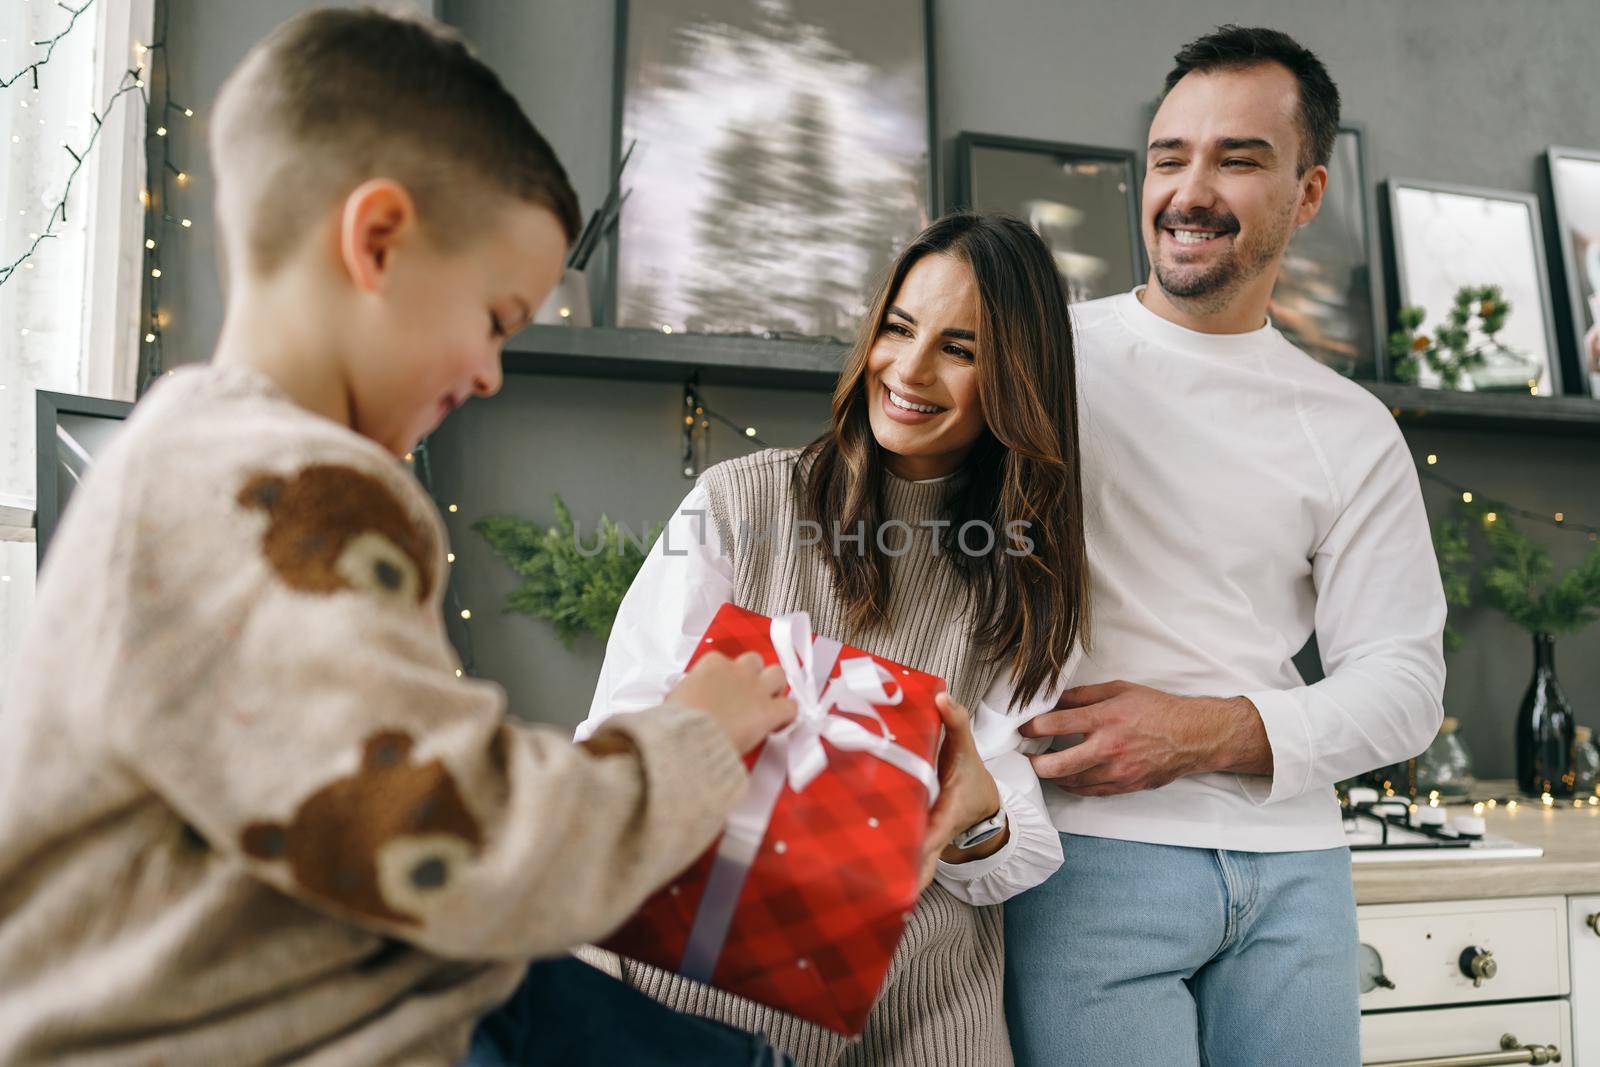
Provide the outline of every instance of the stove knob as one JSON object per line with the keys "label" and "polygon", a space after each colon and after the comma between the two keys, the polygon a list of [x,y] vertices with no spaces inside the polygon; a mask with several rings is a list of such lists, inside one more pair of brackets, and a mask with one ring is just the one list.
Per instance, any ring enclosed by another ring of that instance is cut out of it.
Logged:
{"label": "stove knob", "polygon": [[1446,819],[1446,813],[1443,809],[1429,806],[1418,807],[1416,812],[1412,814],[1411,823],[1414,827],[1423,827],[1440,828],[1444,826]]}
{"label": "stove knob", "polygon": [[1379,795],[1377,790],[1369,787],[1353,787],[1348,790],[1348,802],[1352,807],[1372,804],[1378,801]]}
{"label": "stove knob", "polygon": [[1373,946],[1363,942],[1359,946],[1359,985],[1361,994],[1366,994],[1380,988],[1392,990],[1396,988],[1395,983],[1384,974],[1384,965],[1381,956]]}
{"label": "stove knob", "polygon": [[1492,955],[1491,950],[1477,946],[1472,946],[1463,950],[1458,961],[1459,968],[1466,977],[1472,978],[1474,987],[1481,987],[1485,981],[1492,979],[1497,975],[1497,964]]}
{"label": "stove knob", "polygon": [[1466,838],[1482,838],[1486,832],[1486,821],[1483,816],[1467,815],[1458,815],[1453,821],[1453,827],[1460,836]]}

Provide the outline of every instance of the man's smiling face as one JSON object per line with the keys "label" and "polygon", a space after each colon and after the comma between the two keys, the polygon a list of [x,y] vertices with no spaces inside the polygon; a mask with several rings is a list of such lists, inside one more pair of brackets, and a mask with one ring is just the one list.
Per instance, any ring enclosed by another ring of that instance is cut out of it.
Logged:
{"label": "man's smiling face", "polygon": [[1163,101],[1151,125],[1142,210],[1144,238],[1156,281],[1169,297],[1211,309],[1220,308],[1250,282],[1261,279],[1277,262],[1296,229],[1316,215],[1320,190],[1307,194],[1308,175],[1297,174],[1302,139],[1297,82],[1289,70],[1275,62],[1185,75]]}

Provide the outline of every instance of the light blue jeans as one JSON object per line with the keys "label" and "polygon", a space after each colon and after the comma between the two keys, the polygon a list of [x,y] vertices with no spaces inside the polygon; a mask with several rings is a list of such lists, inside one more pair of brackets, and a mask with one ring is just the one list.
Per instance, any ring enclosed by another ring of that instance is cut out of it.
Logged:
{"label": "light blue jeans", "polygon": [[1140,1067],[1352,1067],[1360,1063],[1356,919],[1348,849],[1250,854],[1061,834],[1065,864],[1049,881],[1005,904],[1007,1019],[1018,1067],[1100,1067],[1110,1063]]}

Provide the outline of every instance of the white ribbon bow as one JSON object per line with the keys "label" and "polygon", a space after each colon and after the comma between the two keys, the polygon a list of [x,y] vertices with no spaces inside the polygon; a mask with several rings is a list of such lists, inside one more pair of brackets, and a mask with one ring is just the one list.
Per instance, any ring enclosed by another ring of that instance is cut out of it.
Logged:
{"label": "white ribbon bow", "polygon": [[[899,745],[874,705],[899,705],[904,693],[898,686],[892,694],[884,687],[894,676],[867,655],[838,660],[841,644],[828,638],[813,638],[808,612],[797,612],[774,617],[769,634],[798,708],[795,721],[769,737],[751,772],[746,791],[727,821],[682,957],[679,974],[710,983],[745,881],[759,851],[785,782],[797,793],[806,789],[829,764],[823,740],[840,750],[864,752],[916,778],[926,789],[930,807],[939,793],[937,771],[929,761]],[[846,715],[861,716],[875,721],[883,732],[875,733]],[[837,661],[840,676],[828,680]]]}
{"label": "white ribbon bow", "polygon": [[[818,672],[813,638],[808,613],[798,612],[778,616],[771,621],[770,637],[798,708],[796,719],[789,726],[775,733],[767,742],[785,749],[788,784],[800,793],[826,768],[828,762],[823,739],[842,751],[864,751],[918,779],[928,791],[930,806],[938,795],[937,773],[927,761],[894,743],[895,738],[875,705],[899,705],[904,692],[897,686],[892,694],[884,687],[894,676],[867,655],[839,661],[839,677],[824,681],[834,665],[830,661]],[[837,712],[870,718],[882,729],[879,735]]]}

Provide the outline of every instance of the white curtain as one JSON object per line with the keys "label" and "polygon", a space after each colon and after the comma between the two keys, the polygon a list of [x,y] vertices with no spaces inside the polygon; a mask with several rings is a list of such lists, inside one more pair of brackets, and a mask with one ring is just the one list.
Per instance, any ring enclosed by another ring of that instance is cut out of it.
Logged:
{"label": "white curtain", "polygon": [[[0,682],[4,681],[33,593],[35,554],[29,525],[35,494],[35,389],[133,399],[138,358],[145,173],[146,88],[115,96],[130,71],[149,61],[154,0],[5,0],[0,5],[0,78],[17,80],[0,91],[0,144],[7,160],[0,183],[0,272],[33,249],[0,285]],[[55,211],[65,195],[65,219]]]}

